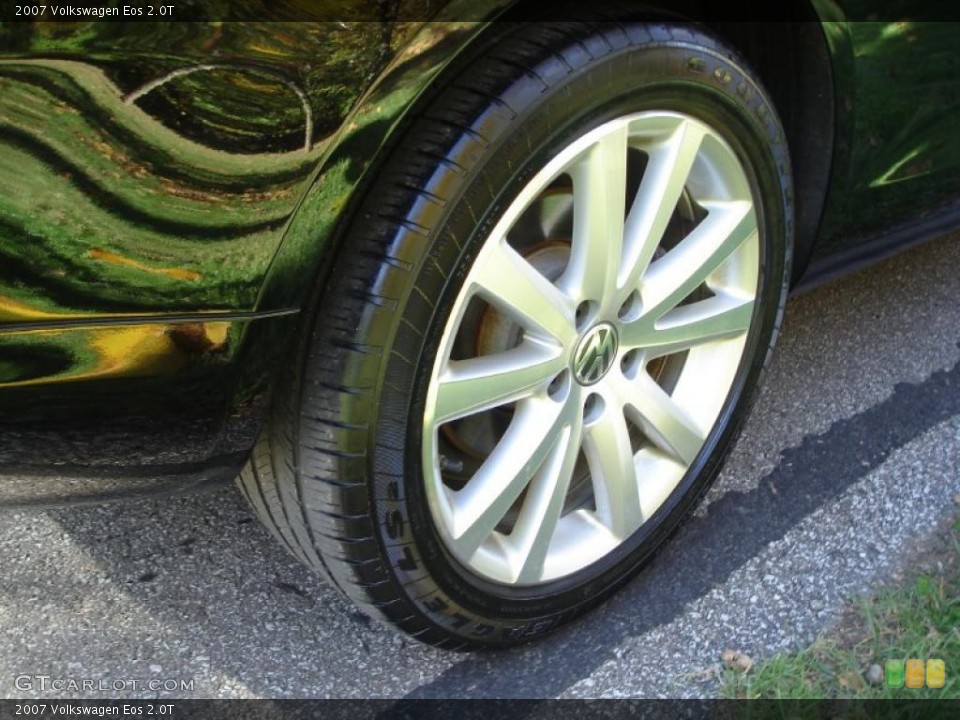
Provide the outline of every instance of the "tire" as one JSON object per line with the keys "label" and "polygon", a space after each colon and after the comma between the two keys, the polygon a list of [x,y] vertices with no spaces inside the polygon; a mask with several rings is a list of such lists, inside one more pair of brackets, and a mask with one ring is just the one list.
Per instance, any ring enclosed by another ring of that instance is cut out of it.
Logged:
{"label": "tire", "polygon": [[290,550],[371,615],[421,640],[445,648],[503,647],[546,634],[595,606],[639,571],[695,505],[717,473],[746,415],[778,333],[788,284],[793,226],[791,174],[784,135],[771,101],[737,54],[696,25],[603,22],[502,25],[463,71],[439,87],[384,161],[347,234],[315,313],[301,372],[283,392],[239,484],[263,521]]}

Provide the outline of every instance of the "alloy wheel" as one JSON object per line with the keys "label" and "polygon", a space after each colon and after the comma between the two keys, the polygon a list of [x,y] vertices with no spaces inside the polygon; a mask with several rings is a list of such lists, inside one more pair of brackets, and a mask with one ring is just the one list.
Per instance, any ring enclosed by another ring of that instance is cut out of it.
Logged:
{"label": "alloy wheel", "polygon": [[701,453],[732,388],[754,316],[760,258],[757,212],[743,165],[719,133],[700,120],[677,112],[642,112],[610,121],[569,143],[524,186],[485,241],[455,301],[431,375],[423,424],[423,466],[429,507],[443,544],[459,563],[486,580],[509,585],[537,585],[571,575],[600,560],[650,522]]}

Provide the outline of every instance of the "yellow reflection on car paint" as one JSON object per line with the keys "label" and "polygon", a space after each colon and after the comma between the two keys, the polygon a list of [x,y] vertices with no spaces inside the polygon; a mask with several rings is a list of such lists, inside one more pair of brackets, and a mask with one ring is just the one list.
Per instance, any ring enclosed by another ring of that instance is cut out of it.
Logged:
{"label": "yellow reflection on car paint", "polygon": [[92,259],[109,264],[137,269],[146,272],[165,276],[173,279],[187,281],[196,281],[202,277],[201,273],[181,268],[175,268],[153,267],[142,262],[97,248],[89,250],[89,255]]}
{"label": "yellow reflection on car paint", "polygon": [[0,322],[17,322],[47,320],[58,320],[83,317],[75,313],[61,313],[51,312],[36,308],[2,294],[0,294]]}
{"label": "yellow reflection on car paint", "polygon": [[227,347],[231,322],[210,322],[181,324],[150,324],[122,327],[83,328],[28,331],[10,334],[6,337],[32,338],[69,349],[75,360],[74,365],[53,375],[0,384],[3,388],[85,381],[104,378],[161,376],[172,374],[182,369],[197,356],[224,351]]}

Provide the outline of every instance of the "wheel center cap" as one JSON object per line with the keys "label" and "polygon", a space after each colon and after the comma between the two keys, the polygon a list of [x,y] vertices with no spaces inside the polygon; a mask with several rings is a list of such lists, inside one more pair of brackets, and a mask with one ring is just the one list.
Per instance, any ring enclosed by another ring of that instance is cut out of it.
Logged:
{"label": "wheel center cap", "polygon": [[599,323],[591,328],[581,337],[573,356],[573,369],[576,380],[582,385],[591,385],[597,382],[606,375],[612,366],[616,357],[618,346],[618,340],[615,328],[608,323]]}

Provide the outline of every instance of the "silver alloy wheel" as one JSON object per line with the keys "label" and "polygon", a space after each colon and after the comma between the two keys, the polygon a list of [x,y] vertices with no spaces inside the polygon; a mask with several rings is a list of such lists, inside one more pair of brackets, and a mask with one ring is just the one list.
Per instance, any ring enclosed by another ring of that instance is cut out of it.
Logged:
{"label": "silver alloy wheel", "polygon": [[[485,579],[509,585],[535,585],[570,575],[601,559],[635,533],[669,497],[698,456],[729,395],[742,360],[754,312],[760,261],[760,243],[753,197],[742,164],[720,134],[696,118],[674,112],[642,112],[612,120],[571,142],[527,183],[484,242],[454,304],[431,375],[424,414],[422,457],[429,509],[444,545],[460,563]],[[533,212],[545,243],[520,242]],[[479,334],[499,341],[478,340],[465,353],[463,337]],[[552,230],[567,223],[569,239]]]}

